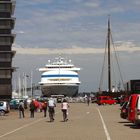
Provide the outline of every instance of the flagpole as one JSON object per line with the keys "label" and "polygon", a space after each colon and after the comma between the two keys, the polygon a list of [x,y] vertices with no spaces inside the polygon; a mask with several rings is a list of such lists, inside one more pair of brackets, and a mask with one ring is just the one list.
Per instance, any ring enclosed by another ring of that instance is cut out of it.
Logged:
{"label": "flagpole", "polygon": [[22,83],[23,87],[22,90],[23,88],[22,93],[22,99],[25,94],[25,73],[23,71],[23,80],[22,78],[23,84]]}
{"label": "flagpole", "polygon": [[33,91],[33,71],[31,69],[31,95],[34,96],[32,95]]}
{"label": "flagpole", "polygon": [[24,97],[28,96],[27,95],[27,77],[26,72],[24,76],[26,77],[24,77],[25,79],[24,78],[25,82],[25,92]]}
{"label": "flagpole", "polygon": [[19,72],[18,79],[18,95],[20,99],[21,96],[21,83],[20,74]]}

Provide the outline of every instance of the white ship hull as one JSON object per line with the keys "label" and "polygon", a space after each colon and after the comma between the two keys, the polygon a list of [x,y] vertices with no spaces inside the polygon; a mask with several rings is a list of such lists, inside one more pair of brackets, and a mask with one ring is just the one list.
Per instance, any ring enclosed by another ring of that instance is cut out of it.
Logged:
{"label": "white ship hull", "polygon": [[58,95],[62,95],[70,97],[73,97],[77,95],[78,93],[79,85],[42,85],[41,88],[43,96]]}
{"label": "white ship hull", "polygon": [[39,83],[41,87],[42,93],[44,96],[57,95],[62,95],[72,97],[72,96],[76,96],[78,93],[79,86],[81,82],[80,83],[79,78],[78,71],[80,71],[80,68],[74,66],[71,62],[71,60],[69,60],[69,61],[61,57],[60,57],[58,58],[57,58],[53,61],[52,62],[49,60],[47,65],[43,68],[40,68],[39,71],[44,72],[41,75],[41,81]]}

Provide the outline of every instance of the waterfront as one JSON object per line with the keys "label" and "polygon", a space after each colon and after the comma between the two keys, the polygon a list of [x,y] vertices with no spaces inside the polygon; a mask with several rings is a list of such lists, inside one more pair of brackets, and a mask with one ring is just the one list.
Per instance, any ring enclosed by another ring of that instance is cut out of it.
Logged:
{"label": "waterfront", "polygon": [[136,127],[132,124],[126,120],[121,119],[119,115],[120,111],[119,108],[121,107],[118,105],[113,105],[99,106],[95,104],[90,104],[90,106],[86,106],[88,105],[84,103],[72,103],[70,104],[69,115],[69,121],[67,122],[62,122],[62,113],[60,109],[60,104],[57,104],[56,110],[55,121],[52,123],[49,122],[49,118],[44,118],[42,113],[39,112],[35,113],[35,118],[29,118],[29,113],[30,112],[26,111],[24,119],[19,119],[18,116],[18,111],[11,111],[9,115],[7,116],[1,116],[0,119],[1,128],[0,135],[0,139],[3,140],[9,140],[7,139],[13,140],[17,139],[24,140],[39,140],[37,139],[44,140],[94,140],[119,140],[117,139],[124,140],[139,140],[140,135],[140,131],[138,127]]}

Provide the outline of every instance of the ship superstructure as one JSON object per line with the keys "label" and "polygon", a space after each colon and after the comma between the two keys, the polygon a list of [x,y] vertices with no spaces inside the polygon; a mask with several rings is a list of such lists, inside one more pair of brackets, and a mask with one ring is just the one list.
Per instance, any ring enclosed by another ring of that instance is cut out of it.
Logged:
{"label": "ship superstructure", "polygon": [[59,95],[72,96],[76,96],[78,94],[79,84],[80,84],[78,72],[80,71],[80,68],[74,66],[74,64],[72,64],[71,60],[67,60],[59,56],[59,57],[52,61],[50,60],[48,60],[48,64],[43,68],[40,68],[39,71],[43,72],[41,76],[41,82],[38,83],[41,85],[42,94],[47,96],[54,95]]}

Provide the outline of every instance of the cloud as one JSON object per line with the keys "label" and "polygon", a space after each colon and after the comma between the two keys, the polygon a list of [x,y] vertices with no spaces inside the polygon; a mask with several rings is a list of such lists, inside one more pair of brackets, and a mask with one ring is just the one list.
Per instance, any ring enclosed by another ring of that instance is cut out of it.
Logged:
{"label": "cloud", "polygon": [[[73,46],[70,48],[53,49],[51,48],[24,48],[19,45],[14,44],[13,47],[13,51],[14,49],[17,53],[18,54],[26,54],[37,55],[54,54],[101,54],[105,52],[105,49],[103,48],[91,48],[89,47],[85,48],[77,46]],[[138,47],[132,42],[125,42],[119,41],[115,43],[115,50],[118,52],[127,52],[132,53],[138,51],[136,52],[140,51],[140,47]]]}
{"label": "cloud", "polygon": [[[59,48],[59,50],[66,47],[67,49],[71,46],[75,45],[81,48],[87,48],[100,47],[104,46],[106,37],[107,25],[107,15],[111,13],[113,35],[114,40],[124,40],[126,41],[132,39],[138,44],[140,44],[139,39],[140,34],[139,30],[140,26],[139,21],[135,18],[139,18],[139,13],[133,12],[139,3],[139,0],[132,1],[128,0],[125,2],[126,0],[118,1],[111,0],[107,1],[103,0],[60,0],[56,1],[50,0],[18,0],[16,7],[16,27],[15,29],[17,33],[16,40],[16,44],[19,44],[24,47],[28,47],[33,48],[38,47],[43,48],[48,47],[52,49]],[[131,10],[133,5],[133,11]],[[23,35],[20,31],[22,31]],[[78,51],[82,52],[81,50]]]}
{"label": "cloud", "polygon": [[24,34],[25,32],[21,30],[15,32],[18,34]]}

